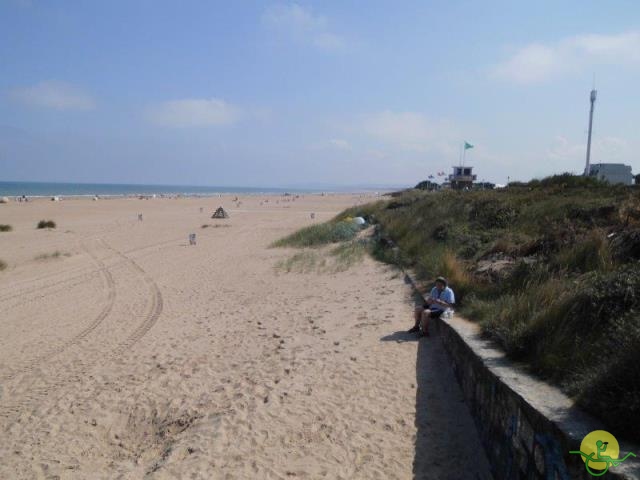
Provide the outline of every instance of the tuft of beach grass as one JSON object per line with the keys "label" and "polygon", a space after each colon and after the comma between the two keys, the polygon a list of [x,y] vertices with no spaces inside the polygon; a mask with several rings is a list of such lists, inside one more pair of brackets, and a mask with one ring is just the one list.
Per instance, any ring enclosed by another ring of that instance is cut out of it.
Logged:
{"label": "tuft of beach grass", "polygon": [[57,250],[51,253],[43,253],[38,255],[33,258],[36,260],[41,261],[54,259],[58,259],[63,257],[67,257],[71,256],[71,254],[66,252],[61,252]]}
{"label": "tuft of beach grass", "polygon": [[56,228],[56,223],[52,220],[40,220],[37,225],[37,229],[45,229],[45,228],[49,229]]}

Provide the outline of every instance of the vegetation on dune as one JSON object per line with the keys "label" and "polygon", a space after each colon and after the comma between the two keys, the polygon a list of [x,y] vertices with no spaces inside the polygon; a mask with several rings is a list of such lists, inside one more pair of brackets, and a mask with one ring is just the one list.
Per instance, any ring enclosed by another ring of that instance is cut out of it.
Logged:
{"label": "vegetation on dune", "polygon": [[5,261],[1,260],[0,261],[0,271],[5,270],[7,267],[7,263]]}
{"label": "vegetation on dune", "polygon": [[57,250],[51,253],[43,253],[38,255],[33,259],[38,260],[45,260],[58,259],[62,257],[68,257],[72,255],[69,253],[64,253]]}
{"label": "vegetation on dune", "polygon": [[39,229],[52,228],[56,228],[56,224],[54,221],[50,220],[40,220],[37,225],[38,230]]}
{"label": "vegetation on dune", "polygon": [[12,226],[7,224],[0,224],[0,232],[9,232],[13,230]]}
{"label": "vegetation on dune", "polygon": [[335,257],[335,261],[340,271],[345,270],[355,264],[360,262],[368,251],[369,243],[367,239],[355,239],[340,244],[331,250],[330,254]]}
{"label": "vegetation on dune", "polygon": [[324,267],[326,263],[326,259],[321,259],[319,254],[316,251],[305,249],[303,251],[297,252],[291,257],[279,261],[276,265],[276,270],[288,273],[294,272],[295,273],[310,273]]}
{"label": "vegetation on dune", "polygon": [[621,186],[610,186],[593,179],[565,174],[525,183],[513,184],[503,190],[462,192],[447,191],[435,193],[413,190],[402,192],[387,200],[348,209],[335,220],[360,214],[381,225],[385,236],[399,248],[389,248],[389,241],[383,241],[374,247],[374,254],[381,260],[412,268],[420,279],[431,281],[435,275],[446,275],[457,294],[459,310],[469,318],[480,322],[485,333],[495,339],[511,358],[527,362],[535,373],[559,385],[581,405],[603,420],[613,431],[639,442],[640,434],[634,427],[640,424],[640,190]]}
{"label": "vegetation on dune", "polygon": [[317,247],[332,243],[340,242],[354,239],[361,227],[352,222],[342,220],[338,221],[332,221],[313,225],[302,229],[290,235],[275,242],[272,246],[277,247]]}
{"label": "vegetation on dune", "polygon": [[228,224],[202,224],[201,227],[202,229],[211,228],[227,228],[232,226]]}
{"label": "vegetation on dune", "polygon": [[347,270],[354,265],[362,261],[365,255],[370,249],[370,241],[367,239],[355,239],[339,243],[332,248],[319,249],[317,248],[303,248],[292,256],[286,259],[278,261],[276,265],[276,270],[288,273],[310,273],[314,272],[321,273],[332,273],[341,272]]}
{"label": "vegetation on dune", "polygon": [[280,261],[276,265],[276,269],[285,272],[307,273],[312,272],[338,272],[346,270],[363,259],[372,244],[368,238],[356,238],[363,227],[355,223],[352,218],[341,216],[341,218],[303,228],[273,243],[271,247],[292,247],[302,249],[291,257]]}

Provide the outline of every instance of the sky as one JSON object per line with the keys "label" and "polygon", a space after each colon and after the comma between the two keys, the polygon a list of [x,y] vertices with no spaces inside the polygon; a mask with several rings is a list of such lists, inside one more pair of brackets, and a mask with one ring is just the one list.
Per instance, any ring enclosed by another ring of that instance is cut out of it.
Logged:
{"label": "sky", "polygon": [[111,0],[107,2],[81,1],[0,0],[0,180],[236,186],[411,185],[459,164],[463,141],[473,145],[464,158],[481,180],[503,183],[584,170],[590,91],[594,84],[598,92],[594,118],[592,162],[624,162],[640,172],[640,1],[378,1],[332,1],[312,2]]}

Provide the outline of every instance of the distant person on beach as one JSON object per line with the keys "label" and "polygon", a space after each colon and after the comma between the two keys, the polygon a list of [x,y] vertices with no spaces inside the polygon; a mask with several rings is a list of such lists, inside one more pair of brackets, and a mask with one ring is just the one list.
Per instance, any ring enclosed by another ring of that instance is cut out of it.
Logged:
{"label": "distant person on beach", "polygon": [[429,336],[428,326],[430,318],[439,318],[447,309],[452,307],[455,303],[455,296],[453,291],[447,284],[446,278],[438,277],[435,281],[435,285],[431,291],[429,297],[425,298],[423,305],[416,307],[414,314],[415,324],[407,333],[421,332],[422,335]]}

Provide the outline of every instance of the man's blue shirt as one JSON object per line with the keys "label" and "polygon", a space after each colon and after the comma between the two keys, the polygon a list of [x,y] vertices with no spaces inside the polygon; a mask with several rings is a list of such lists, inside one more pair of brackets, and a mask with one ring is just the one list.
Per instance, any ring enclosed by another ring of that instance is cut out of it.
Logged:
{"label": "man's blue shirt", "polygon": [[[441,300],[453,305],[455,302],[455,297],[454,293],[452,289],[446,286],[442,291],[438,291],[437,287],[433,287],[430,294],[432,298]],[[432,304],[429,308],[436,311],[443,311],[444,307],[440,305],[436,304]]]}

